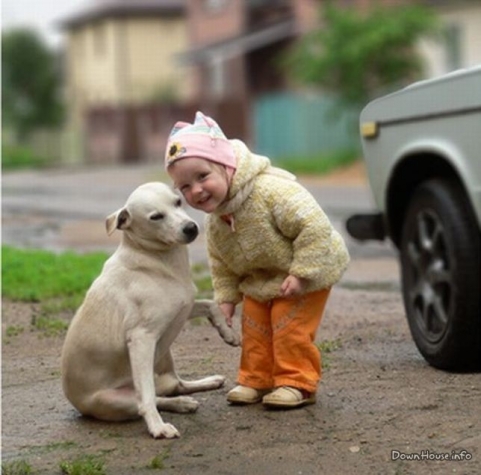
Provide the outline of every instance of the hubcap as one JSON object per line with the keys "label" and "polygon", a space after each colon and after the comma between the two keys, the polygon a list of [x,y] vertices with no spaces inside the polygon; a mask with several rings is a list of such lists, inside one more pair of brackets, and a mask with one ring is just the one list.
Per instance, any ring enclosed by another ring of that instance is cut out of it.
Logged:
{"label": "hubcap", "polygon": [[415,228],[407,247],[411,286],[408,292],[411,308],[414,312],[415,320],[425,338],[432,343],[438,342],[443,336],[447,328],[450,309],[453,298],[453,282],[452,269],[448,251],[444,226],[434,212],[427,210],[423,210],[418,214]]}

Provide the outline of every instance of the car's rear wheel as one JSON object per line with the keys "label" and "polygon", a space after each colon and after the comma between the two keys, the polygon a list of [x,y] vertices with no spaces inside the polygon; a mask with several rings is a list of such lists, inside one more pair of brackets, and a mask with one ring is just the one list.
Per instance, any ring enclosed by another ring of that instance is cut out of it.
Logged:
{"label": "car's rear wheel", "polygon": [[413,338],[420,352],[431,365],[444,370],[472,370],[481,368],[481,237],[472,211],[463,191],[454,183],[447,180],[435,179],[424,183],[415,190],[409,204],[403,227],[401,246],[401,259],[403,294],[408,321]]}

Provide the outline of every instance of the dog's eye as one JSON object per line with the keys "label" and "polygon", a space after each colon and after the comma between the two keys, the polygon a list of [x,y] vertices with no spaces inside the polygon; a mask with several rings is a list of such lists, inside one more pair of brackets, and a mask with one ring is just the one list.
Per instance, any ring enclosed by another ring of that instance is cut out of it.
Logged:
{"label": "dog's eye", "polygon": [[180,198],[175,202],[175,206],[177,207],[181,207],[182,206],[182,202]]}
{"label": "dog's eye", "polygon": [[155,221],[164,219],[165,215],[162,213],[157,213],[150,216],[150,219]]}

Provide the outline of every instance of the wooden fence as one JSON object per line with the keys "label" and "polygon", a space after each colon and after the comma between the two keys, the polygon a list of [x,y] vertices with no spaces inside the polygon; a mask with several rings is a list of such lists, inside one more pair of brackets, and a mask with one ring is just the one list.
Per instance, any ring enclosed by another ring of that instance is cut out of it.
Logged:
{"label": "wooden fence", "polygon": [[162,162],[164,158],[166,142],[173,125],[180,120],[188,122],[193,122],[197,110],[201,110],[217,120],[228,137],[247,139],[248,113],[247,106],[242,102],[233,100],[220,102],[204,107],[200,104],[193,103],[184,105],[168,104],[155,104],[132,107],[115,108],[111,107],[93,108],[88,111],[86,118],[86,156],[88,162],[96,163]]}

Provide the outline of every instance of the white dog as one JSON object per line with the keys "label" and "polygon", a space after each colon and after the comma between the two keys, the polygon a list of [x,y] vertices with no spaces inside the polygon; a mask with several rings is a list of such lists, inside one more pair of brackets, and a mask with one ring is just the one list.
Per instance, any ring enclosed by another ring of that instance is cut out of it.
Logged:
{"label": "white dog", "polygon": [[194,301],[195,291],[190,272],[187,245],[198,236],[198,226],[181,207],[181,199],[164,183],[148,183],[139,187],[130,195],[125,206],[107,218],[106,225],[109,236],[116,228],[123,231],[121,243],[115,252],[106,262],[100,275],[93,283],[69,327],[62,352],[62,373],[64,394],[82,414],[108,421],[120,421],[143,416],[152,437],[178,438],[179,433],[173,425],[163,422],[157,408],[178,412],[194,412],[199,404],[195,399],[182,395],[219,388],[223,385],[225,377],[218,375],[188,382],[179,378],[175,371],[170,346],[189,317],[207,316],[226,342],[235,346],[239,344],[239,338],[227,324],[217,305],[211,301]]}

